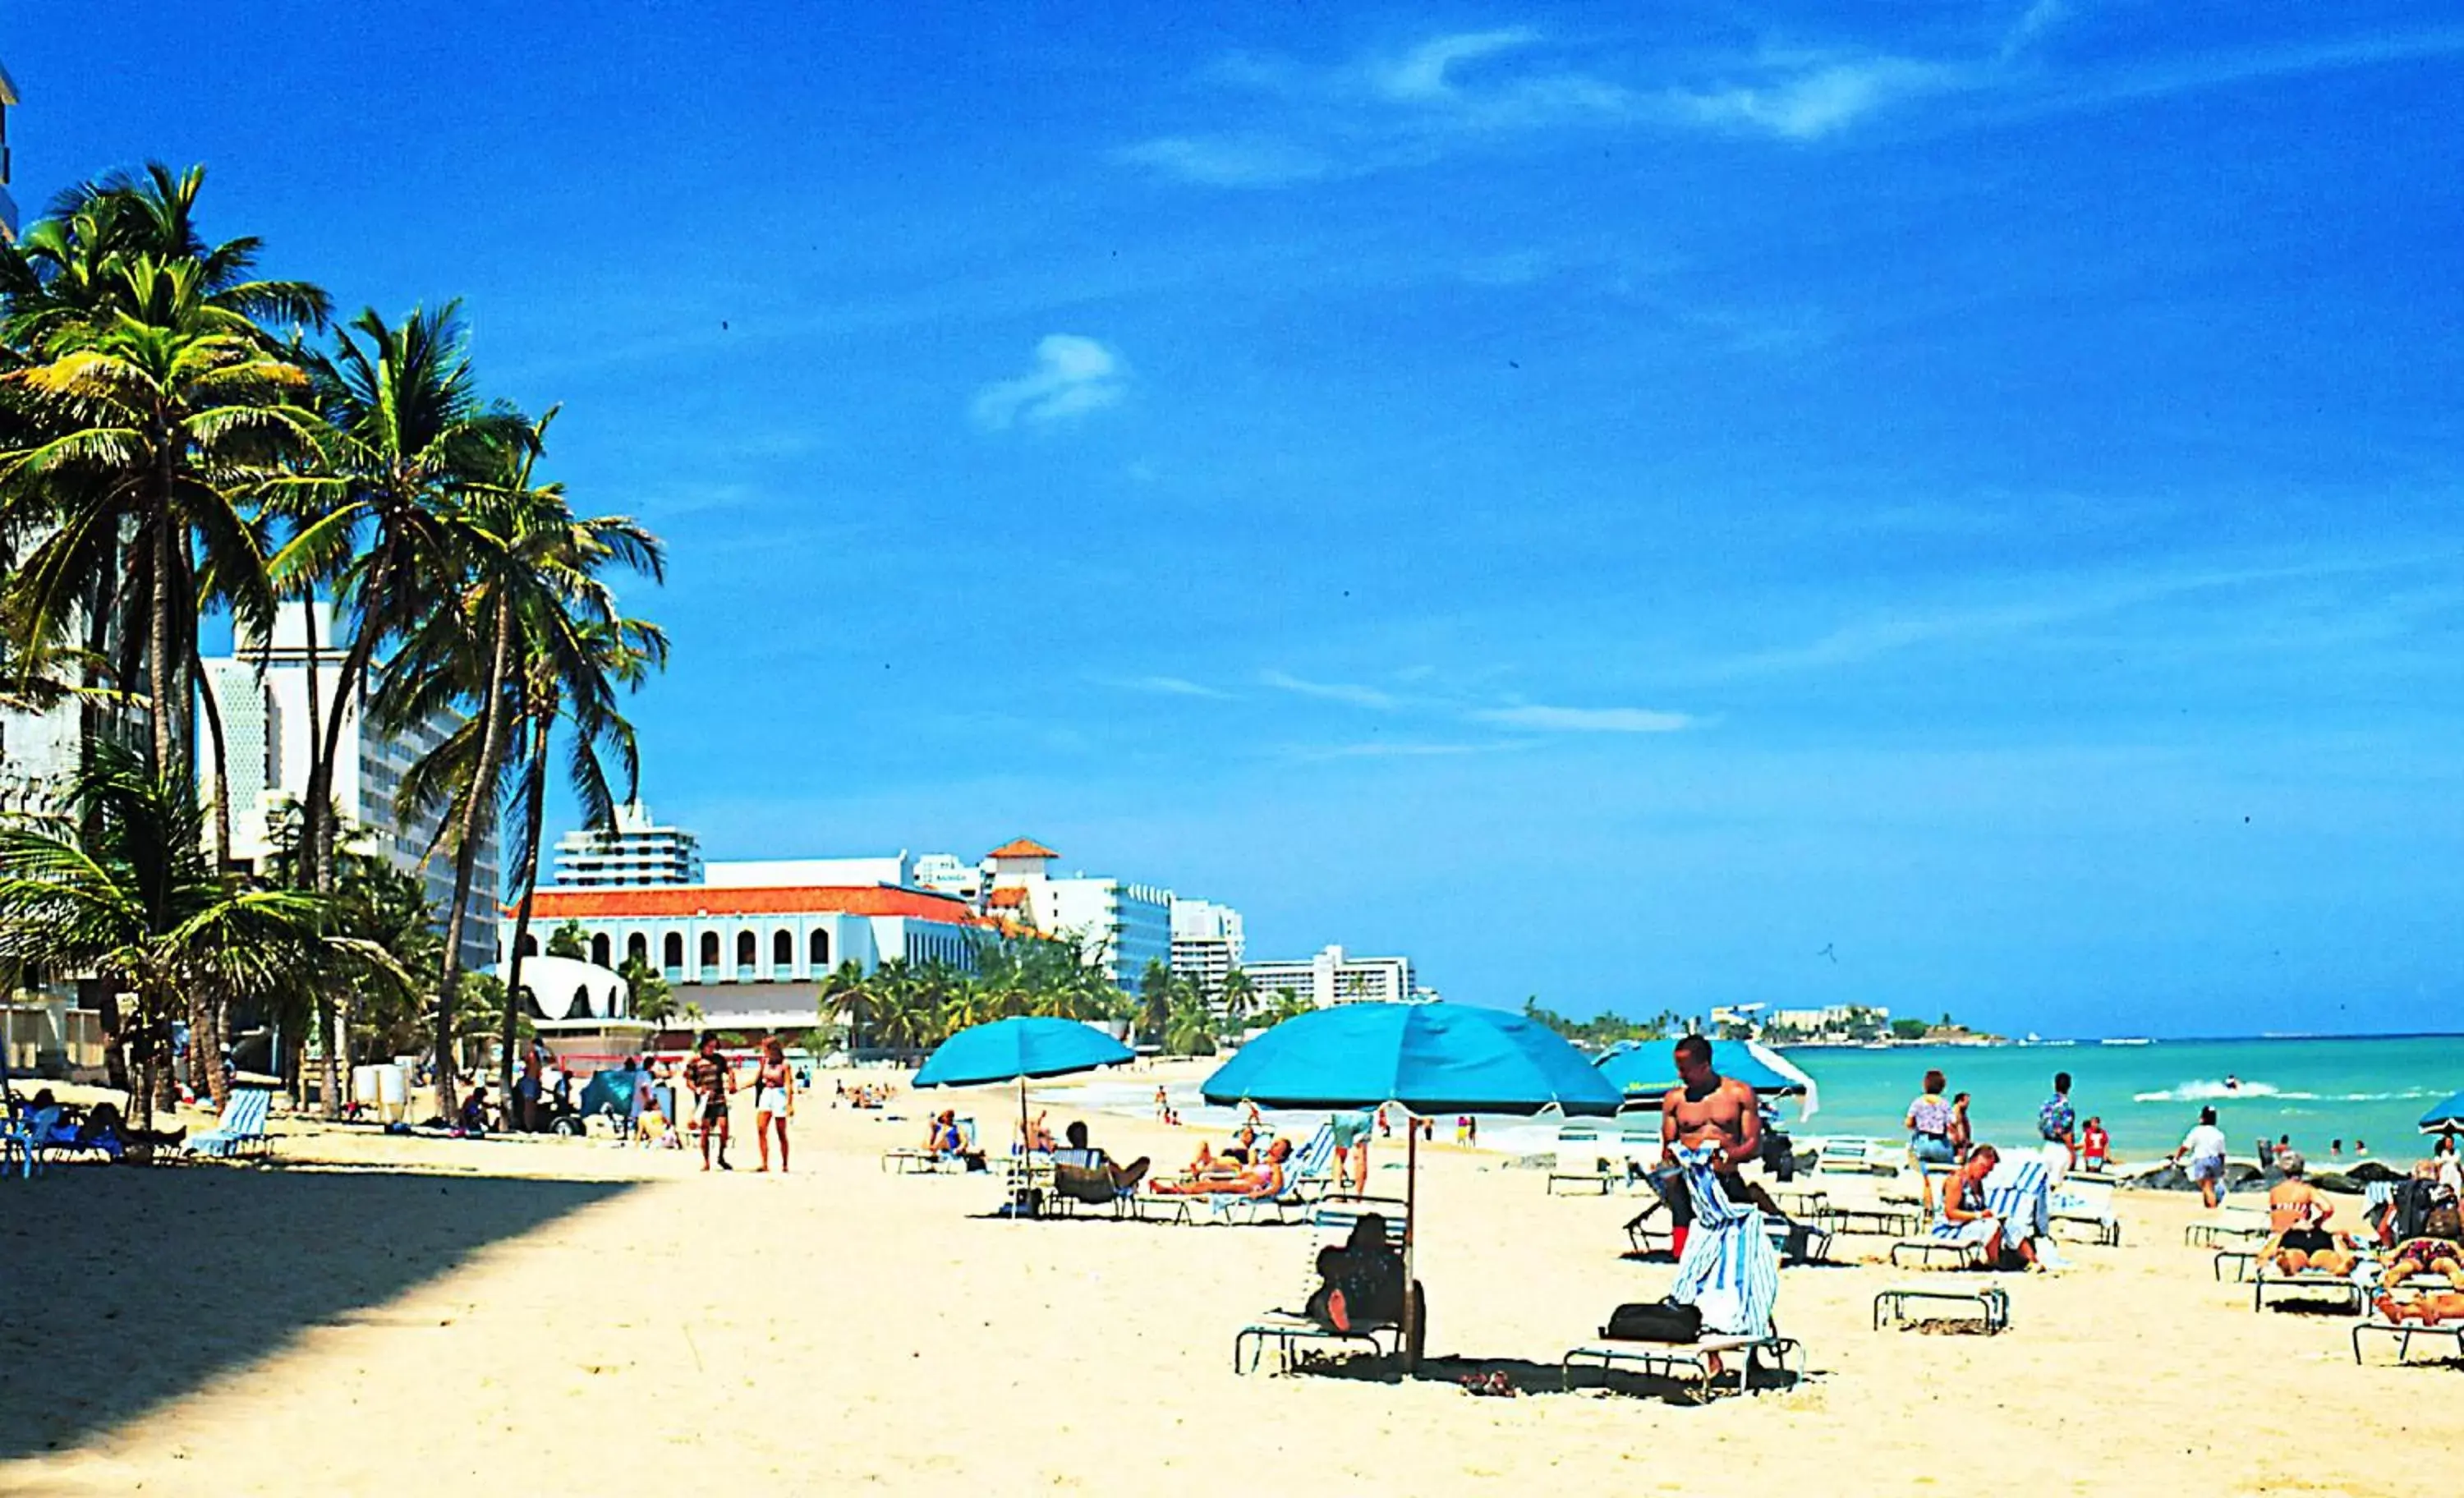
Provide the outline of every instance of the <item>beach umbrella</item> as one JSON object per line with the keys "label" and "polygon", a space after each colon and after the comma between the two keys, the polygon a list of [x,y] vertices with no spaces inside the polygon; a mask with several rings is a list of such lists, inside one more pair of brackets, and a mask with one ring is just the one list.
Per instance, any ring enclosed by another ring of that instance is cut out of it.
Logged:
{"label": "beach umbrella", "polygon": [[[1286,1021],[1247,1043],[1201,1085],[1206,1102],[1227,1106],[1245,1101],[1288,1110],[1343,1110],[1397,1104],[1412,1114],[1489,1112],[1531,1115],[1553,1108],[1572,1114],[1614,1114],[1622,1097],[1580,1053],[1553,1031],[1516,1013],[1462,1003],[1356,1002],[1334,1005]],[[1406,1206],[1403,1238],[1406,1287],[1416,1284],[1412,1265],[1417,1233],[1417,1128],[1407,1117]],[[1418,1296],[1406,1290],[1403,1333],[1406,1361],[1414,1344]]]}
{"label": "beach umbrella", "polygon": [[[1761,1096],[1797,1096],[1802,1099],[1800,1118],[1810,1118],[1819,1109],[1818,1087],[1810,1075],[1769,1046],[1753,1041],[1712,1040],[1711,1068],[1719,1075],[1744,1081]],[[1627,1097],[1660,1095],[1680,1085],[1673,1057],[1673,1043],[1625,1042],[1603,1053],[1595,1063],[1602,1074]]]}
{"label": "beach umbrella", "polygon": [[2464,1091],[2459,1091],[2431,1109],[2420,1120],[2420,1130],[2426,1134],[2464,1135]]}
{"label": "beach umbrella", "polygon": [[[1086,1071],[1129,1061],[1133,1053],[1113,1037],[1081,1021],[1045,1017],[1012,1017],[967,1028],[951,1036],[933,1051],[912,1080],[914,1087],[979,1087],[1014,1082],[1018,1086],[1022,1142],[1027,1137],[1027,1081]],[[1025,1175],[1018,1177],[1023,1194]]]}

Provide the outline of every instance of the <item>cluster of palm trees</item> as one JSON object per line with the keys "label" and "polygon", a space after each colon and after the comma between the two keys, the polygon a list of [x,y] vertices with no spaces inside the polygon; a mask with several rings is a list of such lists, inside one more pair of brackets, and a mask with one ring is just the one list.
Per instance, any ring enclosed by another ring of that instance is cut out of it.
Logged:
{"label": "cluster of palm trees", "polygon": [[[328,295],[309,282],[260,277],[255,239],[208,242],[197,224],[204,172],[154,166],[72,188],[0,258],[0,683],[19,705],[78,702],[87,768],[49,814],[12,828],[0,848],[0,960],[97,976],[114,1036],[149,1036],[181,1001],[206,1037],[224,1033],[214,1004],[276,989],[309,993],[325,1041],[329,1107],[337,1059],[348,1060],[355,986],[317,954],[350,936],[352,906],[400,905],[343,888],[355,871],[333,787],[347,724],[379,734],[443,734],[398,788],[398,823],[426,831],[455,875],[431,967],[403,972],[426,998],[442,1110],[454,1108],[455,1039],[467,1027],[461,936],[474,892],[477,852],[503,821],[521,909],[536,882],[543,805],[557,760],[585,817],[604,826],[639,779],[635,739],[618,699],[666,662],[666,636],[620,608],[611,576],[663,576],[661,543],[627,518],[577,515],[561,487],[537,475],[551,420],[482,397],[452,303],[390,321],[371,309],[336,327]],[[308,642],[311,657],[338,667],[307,672],[312,754],[291,854],[271,879],[234,870],[220,704],[201,684],[200,629],[224,615],[242,640],[270,642],[277,609],[330,599],[338,639]],[[42,900],[80,881],[159,886],[168,870],[215,916],[162,900],[125,917],[181,954],[129,940],[46,938]],[[497,1017],[511,1068],[516,1004]],[[135,993],[138,1015],[113,1013],[113,994]],[[268,937],[282,921],[297,926],[305,945]],[[210,830],[172,806],[209,807]]]}
{"label": "cluster of palm trees", "polygon": [[853,961],[841,964],[820,986],[818,1007],[825,1025],[849,1016],[846,1045],[918,1057],[961,1029],[1013,1016],[1059,1017],[1120,1024],[1135,1040],[1179,1055],[1211,1054],[1221,1040],[1236,1037],[1251,1024],[1273,1024],[1311,1006],[1288,992],[1265,1004],[1244,972],[1233,971],[1213,1002],[1196,981],[1151,961],[1133,997],[1112,984],[1097,946],[1085,940],[1029,935],[979,940],[971,967],[938,961],[888,960],[869,974]]}

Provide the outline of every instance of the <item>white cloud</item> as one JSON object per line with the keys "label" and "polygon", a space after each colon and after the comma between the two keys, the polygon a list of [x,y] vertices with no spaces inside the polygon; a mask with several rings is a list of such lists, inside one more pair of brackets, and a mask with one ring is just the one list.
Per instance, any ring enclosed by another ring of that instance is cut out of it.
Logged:
{"label": "white cloud", "polygon": [[979,424],[990,430],[1004,430],[1018,424],[1042,425],[1082,415],[1116,403],[1126,391],[1126,370],[1118,356],[1099,341],[1082,336],[1055,333],[1038,341],[1034,367],[1024,376],[984,386],[975,397],[972,413]]}
{"label": "white cloud", "polygon": [[1265,685],[1298,694],[1381,710],[1391,710],[1400,705],[1399,699],[1393,694],[1375,688],[1354,684],[1315,682],[1293,676],[1280,671],[1269,670],[1261,673],[1260,680]]}
{"label": "white cloud", "polygon": [[1470,715],[1476,720],[1507,726],[1544,731],[1565,732],[1651,734],[1678,732],[1701,726],[1703,719],[1688,714],[1638,708],[1609,708],[1594,709],[1529,704],[1477,711]]}
{"label": "white cloud", "polygon": [[1526,28],[1441,35],[1425,41],[1391,62],[1372,65],[1369,72],[1374,87],[1386,98],[1409,101],[1454,99],[1457,95],[1446,75],[1454,64],[1525,47],[1537,39],[1537,33]]}
{"label": "white cloud", "polygon": [[1684,115],[1705,125],[1755,130],[1792,140],[1814,140],[1842,129],[1874,112],[1907,98],[1956,86],[1958,73],[1942,65],[1889,56],[1845,60],[1793,61],[1773,76],[1757,82],[1698,91],[1680,90],[1671,96]]}
{"label": "white cloud", "polygon": [[1166,175],[1200,185],[1229,187],[1274,187],[1322,179],[1336,172],[1332,164],[1320,154],[1290,143],[1257,137],[1217,135],[1165,137],[1128,146],[1116,153],[1121,161],[1151,167]]}
{"label": "white cloud", "polygon": [[1233,694],[1180,677],[1169,675],[1148,675],[1125,678],[1103,678],[1103,684],[1126,690],[1160,694],[1224,700],[1233,700]]}

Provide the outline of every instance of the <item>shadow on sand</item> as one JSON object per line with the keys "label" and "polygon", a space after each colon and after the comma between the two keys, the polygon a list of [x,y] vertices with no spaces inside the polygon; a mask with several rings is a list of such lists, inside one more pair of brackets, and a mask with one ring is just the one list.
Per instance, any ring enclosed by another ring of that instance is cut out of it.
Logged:
{"label": "shadow on sand", "polygon": [[[1686,1403],[1696,1402],[1696,1385],[1667,1377],[1621,1369],[1607,1371],[1582,1369],[1575,1388],[1567,1389],[1561,1365],[1520,1358],[1448,1355],[1424,1357],[1417,1370],[1407,1375],[1391,1355],[1354,1354],[1312,1359],[1295,1371],[1296,1376],[1387,1383],[1419,1382],[1478,1386],[1467,1391],[1488,1396],[1509,1389],[1514,1396],[1607,1393]],[[1794,1388],[1802,1377],[1757,1366],[1752,1386],[1757,1390]],[[1733,1373],[1723,1392],[1735,1389]]]}
{"label": "shadow on sand", "polygon": [[375,1169],[342,1171],[201,1166],[178,1168],[70,1168],[32,1180],[0,1180],[1,1367],[11,1371],[0,1402],[0,1462],[65,1449],[104,1429],[122,1425],[320,1325],[348,1324],[497,1243],[632,1189],[633,1182],[501,1179]]}

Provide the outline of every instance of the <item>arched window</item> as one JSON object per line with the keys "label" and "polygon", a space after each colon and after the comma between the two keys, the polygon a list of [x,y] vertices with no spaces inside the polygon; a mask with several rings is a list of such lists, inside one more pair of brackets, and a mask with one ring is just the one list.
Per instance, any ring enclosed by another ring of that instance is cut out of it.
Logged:
{"label": "arched window", "polygon": [[590,940],[590,960],[598,966],[605,967],[608,965],[611,951],[609,939],[605,933],[593,935]]}
{"label": "arched window", "polygon": [[739,972],[749,971],[756,965],[758,955],[758,938],[752,931],[739,932],[737,942],[736,960]]}
{"label": "arched window", "polygon": [[684,962],[684,939],[680,933],[670,932],[664,938],[663,949],[663,966],[680,970]]}
{"label": "arched window", "polygon": [[526,958],[539,956],[540,950],[539,938],[535,934],[526,934],[521,940],[521,954]]}
{"label": "arched window", "polygon": [[647,963],[648,941],[646,935],[635,933],[628,936],[627,946],[628,962],[637,963]]}
{"label": "arched window", "polygon": [[794,946],[792,933],[781,929],[774,934],[772,962],[774,971],[782,974],[791,969],[794,959]]}
{"label": "arched window", "polygon": [[577,984],[565,1016],[568,1019],[587,1019],[593,1017],[586,984]]}
{"label": "arched window", "polygon": [[715,932],[706,932],[701,936],[699,964],[706,974],[719,966],[721,950],[720,938]]}
{"label": "arched window", "polygon": [[830,962],[829,940],[827,931],[817,929],[811,932],[809,941],[809,957],[811,969],[817,974],[827,968]]}

